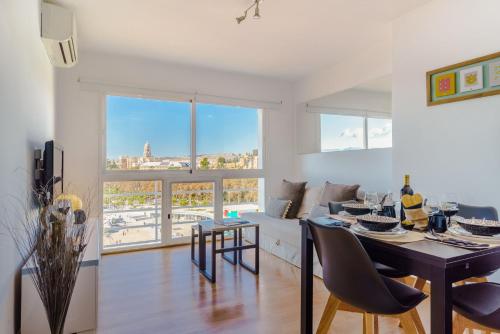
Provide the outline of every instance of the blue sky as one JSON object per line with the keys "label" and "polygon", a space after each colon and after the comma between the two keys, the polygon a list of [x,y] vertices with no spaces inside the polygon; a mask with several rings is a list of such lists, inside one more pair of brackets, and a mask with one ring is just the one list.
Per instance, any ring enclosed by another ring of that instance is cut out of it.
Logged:
{"label": "blue sky", "polygon": [[[145,141],[149,142],[154,156],[190,156],[190,147],[191,137],[190,132],[191,104],[184,102],[171,102],[156,100],[114,96],[107,96],[107,158],[116,158],[121,155],[142,156]],[[244,153],[258,148],[258,109],[203,104],[197,104],[197,154],[234,153]]]}

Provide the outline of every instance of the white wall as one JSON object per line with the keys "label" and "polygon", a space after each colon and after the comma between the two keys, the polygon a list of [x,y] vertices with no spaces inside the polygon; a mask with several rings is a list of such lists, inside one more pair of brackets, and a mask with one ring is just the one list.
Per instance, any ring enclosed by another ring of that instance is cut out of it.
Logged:
{"label": "white wall", "polygon": [[500,21],[498,17],[500,2],[496,0],[481,0],[473,2],[466,0],[441,0],[428,3],[394,22],[393,109],[393,186],[400,189],[403,173],[409,173],[412,177],[412,185],[415,190],[425,194],[438,195],[445,193],[456,193],[464,203],[490,205],[500,208],[500,148],[500,96],[489,97],[431,107],[426,107],[426,89],[425,72],[431,70],[499,51]]}
{"label": "white wall", "polygon": [[[11,195],[18,198],[24,199],[31,186],[33,174],[33,149],[42,146],[45,141],[53,139],[54,131],[54,90],[53,71],[40,39],[39,4],[38,0],[1,0],[0,5],[0,42],[1,47],[0,58],[0,149],[2,159],[0,166],[0,205],[3,219],[6,215],[3,208],[9,207],[10,200],[5,195]],[[14,333],[16,277],[17,269],[21,261],[9,236],[0,227],[0,333]]]}
{"label": "white wall", "polygon": [[298,155],[297,160],[297,166],[299,175],[299,179],[308,181],[310,186],[318,186],[324,184],[325,181],[344,184],[360,184],[363,189],[370,191],[386,192],[391,189],[392,165],[392,149],[387,148],[383,149],[360,150],[318,153]]}
{"label": "white wall", "polygon": [[320,142],[320,113],[353,112],[357,110],[369,110],[389,114],[391,110],[391,93],[350,89],[308,102],[310,105],[323,108],[309,108],[309,113],[303,104],[297,106],[297,152],[296,167],[299,179],[307,180],[312,185],[320,185],[328,180],[335,183],[360,184],[364,189],[383,192],[392,188],[392,149],[379,149],[333,152],[320,152],[321,147]]}
{"label": "white wall", "polygon": [[384,34],[372,45],[367,46],[365,51],[349,58],[344,61],[312,74],[294,84],[294,98],[297,103],[304,103],[337,92],[352,88],[360,84],[389,75],[392,71],[392,26],[389,22],[385,28]]}
{"label": "white wall", "polygon": [[[473,2],[466,0],[441,0],[432,2],[402,17],[394,23],[393,120],[393,184],[396,189],[402,182],[403,173],[409,173],[412,177],[412,186],[417,192],[437,196],[447,193],[455,193],[462,202],[478,205],[493,205],[500,211],[500,148],[500,95],[430,107],[426,107],[426,88],[425,75],[427,71],[499,51],[500,21],[498,17],[500,6],[499,0],[481,0]],[[500,283],[500,271],[492,279]]]}
{"label": "white wall", "polygon": [[65,149],[66,158],[65,178],[78,191],[85,191],[89,188],[98,189],[99,176],[101,171],[99,164],[99,141],[102,110],[102,93],[88,89],[87,85],[78,84],[78,79],[122,86],[143,88],[143,92],[159,93],[157,91],[194,92],[202,94],[263,101],[283,101],[283,105],[269,111],[268,135],[266,139],[267,147],[267,156],[273,158],[268,162],[266,178],[267,195],[274,193],[282,178],[293,178],[294,138],[294,120],[291,100],[292,90],[291,83],[260,77],[169,64],[150,60],[103,54],[81,53],[80,62],[74,69],[57,72],[56,137]]}

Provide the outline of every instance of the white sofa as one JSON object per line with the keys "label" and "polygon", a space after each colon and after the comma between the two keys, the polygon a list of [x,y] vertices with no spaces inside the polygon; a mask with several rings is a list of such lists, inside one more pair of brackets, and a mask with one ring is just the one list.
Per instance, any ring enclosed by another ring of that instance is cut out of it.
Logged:
{"label": "white sofa", "polygon": [[[260,248],[265,250],[300,268],[301,254],[301,227],[299,224],[300,219],[283,219],[271,217],[261,212],[241,213],[241,218],[259,224],[260,236]],[[306,193],[298,215],[304,219],[309,215],[312,209],[319,201],[319,197],[323,187],[313,187],[311,188],[306,188]],[[316,253],[314,259],[314,274],[321,277],[321,270]],[[252,230],[249,233],[245,234],[245,238],[253,243],[254,235]]]}
{"label": "white sofa", "polygon": [[[301,262],[301,228],[299,224],[300,219],[283,219],[271,217],[261,212],[241,213],[241,218],[259,224],[260,234],[260,247],[266,251],[271,253],[300,268]],[[298,216],[305,219],[312,214],[314,216],[321,216],[329,213],[328,208],[324,207],[319,208],[318,206],[323,187],[309,187],[306,191]],[[322,277],[322,271],[317,257],[315,252],[314,257],[314,264],[313,271],[316,276]],[[246,239],[252,242],[254,241],[254,235],[253,230],[244,235]],[[364,190],[358,190],[357,198],[362,199],[364,195]]]}

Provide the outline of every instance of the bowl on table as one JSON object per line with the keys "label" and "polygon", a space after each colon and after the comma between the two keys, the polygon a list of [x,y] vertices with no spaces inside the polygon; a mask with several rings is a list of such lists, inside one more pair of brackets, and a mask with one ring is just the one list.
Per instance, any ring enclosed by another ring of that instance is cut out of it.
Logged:
{"label": "bowl on table", "polygon": [[500,234],[500,222],[498,221],[482,219],[466,219],[462,217],[456,217],[455,220],[460,227],[474,235],[487,236],[492,236]]}
{"label": "bowl on table", "polygon": [[368,214],[372,211],[371,210],[366,204],[362,203],[344,203],[342,205],[345,211],[352,215],[358,216],[359,215],[364,215]]}
{"label": "bowl on table", "polygon": [[399,220],[396,218],[367,214],[356,217],[358,223],[362,226],[371,231],[382,232],[388,231],[394,229],[399,224]]}

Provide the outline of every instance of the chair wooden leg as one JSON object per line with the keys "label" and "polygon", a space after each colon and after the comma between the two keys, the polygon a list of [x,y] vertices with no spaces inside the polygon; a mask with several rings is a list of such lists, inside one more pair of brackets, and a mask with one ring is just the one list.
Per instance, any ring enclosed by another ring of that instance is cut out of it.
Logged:
{"label": "chair wooden leg", "polygon": [[462,320],[460,315],[458,314],[456,314],[453,320],[453,334],[463,334],[464,330],[463,324],[461,320]]}
{"label": "chair wooden leg", "polygon": [[364,330],[364,334],[373,334],[375,333],[374,322],[374,314],[366,313],[364,313],[363,316],[363,322],[364,320],[363,326]]}
{"label": "chair wooden leg", "polygon": [[409,311],[412,321],[414,324],[416,328],[418,334],[424,334],[426,333],[420,317],[418,312],[417,308],[413,308],[413,309]]}
{"label": "chair wooden leg", "polygon": [[418,276],[415,282],[414,287],[415,288],[422,291],[424,289],[426,282],[426,280],[419,277]]}
{"label": "chair wooden leg", "polygon": [[417,331],[412,319],[410,312],[407,312],[399,315],[403,329],[405,334],[417,334]]}
{"label": "chair wooden leg", "polygon": [[379,334],[379,319],[378,315],[374,315],[374,332],[375,334]]}
{"label": "chair wooden leg", "polygon": [[328,331],[334,318],[339,306],[341,302],[339,299],[334,296],[335,295],[330,294],[326,305],[321,318],[316,334],[326,334]]}

